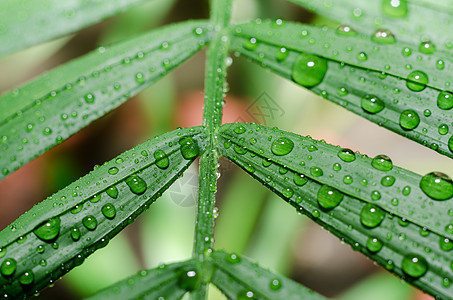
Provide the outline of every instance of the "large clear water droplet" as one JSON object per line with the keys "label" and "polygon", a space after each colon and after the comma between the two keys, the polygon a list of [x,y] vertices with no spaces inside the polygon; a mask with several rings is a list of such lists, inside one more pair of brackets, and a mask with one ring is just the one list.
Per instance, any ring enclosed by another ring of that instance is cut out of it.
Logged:
{"label": "large clear water droplet", "polygon": [[323,80],[328,68],[326,59],[322,58],[311,54],[301,53],[294,63],[292,69],[292,77],[295,82],[305,87],[313,87],[321,83]]}
{"label": "large clear water droplet", "polygon": [[342,149],[338,152],[337,156],[342,160],[345,162],[351,162],[355,160],[356,158],[355,154],[352,150],[348,149]]}
{"label": "large clear water droplet", "polygon": [[404,273],[414,278],[418,278],[422,276],[427,272],[428,268],[428,264],[426,260],[421,256],[417,254],[409,253],[404,256],[402,262],[402,269]]}
{"label": "large clear water droplet", "polygon": [[271,150],[273,154],[280,156],[286,155],[290,153],[293,150],[294,146],[294,142],[288,138],[284,137],[282,137],[275,140],[274,140],[271,146]]}
{"label": "large clear water droplet", "polygon": [[393,168],[393,164],[391,160],[388,156],[384,155],[378,155],[374,158],[373,159],[371,165],[376,169],[383,171],[388,171],[392,169]]}
{"label": "large clear water droplet", "polygon": [[360,220],[363,225],[369,228],[373,228],[378,226],[384,219],[386,212],[381,209],[371,204],[366,204],[361,211],[360,216]]}
{"label": "large clear water droplet", "polygon": [[437,98],[437,105],[440,109],[444,110],[448,110],[452,108],[453,108],[453,93],[447,91],[443,91],[441,92],[440,92]]}
{"label": "large clear water droplet", "polygon": [[179,143],[181,146],[181,152],[184,158],[187,160],[193,159],[199,155],[199,147],[197,142],[191,137],[185,137],[180,140]]}
{"label": "large clear water droplet", "polygon": [[26,270],[19,278],[19,280],[20,284],[25,285],[29,285],[33,283],[34,279],[34,275],[32,271],[30,270]]}
{"label": "large clear water droplet", "polygon": [[448,238],[442,237],[441,236],[439,243],[440,248],[444,251],[448,252],[452,250],[453,250],[453,241]]}
{"label": "large clear water droplet", "polygon": [[318,191],[317,196],[318,203],[322,208],[327,209],[327,210],[332,209],[339,205],[343,199],[344,195],[341,192],[334,188],[327,185],[323,185]]}
{"label": "large clear water droplet", "polygon": [[103,215],[107,218],[109,219],[113,219],[116,215],[116,209],[114,205],[110,203],[108,203],[104,205],[101,210]]}
{"label": "large clear water droplet", "polygon": [[169,165],[169,159],[167,155],[164,151],[160,150],[156,150],[154,153],[154,157],[156,160],[156,164],[159,168],[164,169],[166,169]]}
{"label": "large clear water droplet", "polygon": [[406,82],[407,87],[411,90],[417,92],[423,91],[428,83],[429,82],[428,75],[422,71],[413,71],[408,75],[408,79]]}
{"label": "large clear water droplet", "polygon": [[369,113],[374,114],[381,112],[385,107],[385,103],[380,99],[376,96],[372,95],[365,95],[361,100],[361,105],[362,109]]}
{"label": "large clear water droplet", "polygon": [[416,128],[419,124],[420,122],[420,118],[418,114],[413,110],[404,110],[400,115],[399,123],[402,128],[408,130],[412,130]]}
{"label": "large clear water droplet", "polygon": [[125,179],[126,184],[129,186],[129,187],[131,191],[132,192],[139,195],[144,193],[147,189],[147,185],[145,181],[140,177],[137,175],[132,175]]}
{"label": "large clear water droplet", "polygon": [[50,241],[54,239],[59,235],[61,219],[58,217],[49,220],[45,222],[36,228],[33,231],[36,236],[40,239],[44,241]]}
{"label": "large clear water droplet", "polygon": [[82,219],[82,223],[87,229],[91,231],[96,229],[98,224],[96,218],[94,216],[90,215],[88,216],[87,216]]}
{"label": "large clear water droplet", "polygon": [[118,192],[119,194],[118,188],[116,186],[113,186],[109,187],[106,191],[106,192],[111,198],[116,199],[118,196]]}
{"label": "large clear water droplet", "polygon": [[5,276],[9,276],[13,274],[16,270],[17,264],[16,260],[12,258],[6,258],[2,263],[0,267],[0,273]]}
{"label": "large clear water droplet", "polygon": [[447,175],[443,173],[439,172],[431,172],[422,177],[420,183],[420,187],[424,193],[433,199],[438,200],[447,200],[453,197],[453,182],[451,178]]}

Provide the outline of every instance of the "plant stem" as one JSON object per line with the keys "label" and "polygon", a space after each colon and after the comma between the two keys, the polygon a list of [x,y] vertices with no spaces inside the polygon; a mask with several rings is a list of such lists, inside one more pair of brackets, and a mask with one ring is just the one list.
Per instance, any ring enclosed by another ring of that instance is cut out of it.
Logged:
{"label": "plant stem", "polygon": [[[224,87],[227,67],[226,63],[229,47],[229,34],[227,26],[229,26],[231,10],[231,0],[211,0],[211,18],[212,22],[215,27],[217,34],[209,46],[207,53],[205,88],[205,98],[203,118],[203,125],[207,131],[209,140],[207,144],[206,151],[201,155],[199,173],[199,187],[197,217],[193,255],[199,261],[201,269],[205,267],[206,256],[212,252],[213,245],[214,223],[214,219],[216,184],[218,176],[218,161],[219,155],[217,149],[217,141],[216,134],[221,124],[222,118],[222,111],[224,92]],[[204,299],[206,295],[207,285],[203,284],[200,288],[192,293],[192,299]],[[207,272],[201,272],[206,276]]]}

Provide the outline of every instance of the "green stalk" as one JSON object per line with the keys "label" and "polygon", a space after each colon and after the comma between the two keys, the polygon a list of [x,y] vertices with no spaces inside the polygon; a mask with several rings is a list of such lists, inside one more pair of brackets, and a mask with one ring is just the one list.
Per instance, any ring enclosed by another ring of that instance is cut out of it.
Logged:
{"label": "green stalk", "polygon": [[[217,133],[220,127],[222,119],[222,111],[226,73],[227,66],[225,62],[228,54],[229,46],[229,34],[227,26],[229,26],[231,10],[231,0],[211,0],[211,20],[217,32],[217,36],[210,44],[207,52],[207,56],[205,80],[205,98],[203,120],[203,125],[208,133],[209,140],[206,150],[202,155],[200,159],[198,205],[193,254],[202,269],[206,268],[207,264],[204,264],[206,258],[212,251],[213,247],[214,219],[216,184],[218,176],[218,164],[219,154],[217,150]],[[192,293],[193,299],[206,299],[207,284],[203,283],[201,287]],[[208,278],[203,278],[203,282],[209,282],[209,272],[201,272]]]}

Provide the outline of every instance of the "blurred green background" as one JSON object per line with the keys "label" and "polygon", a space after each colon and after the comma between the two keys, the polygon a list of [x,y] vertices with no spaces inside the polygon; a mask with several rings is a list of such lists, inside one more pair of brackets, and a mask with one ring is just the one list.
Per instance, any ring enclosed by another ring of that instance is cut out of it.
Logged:
{"label": "blurred green background", "polygon": [[[303,216],[226,160],[222,158],[217,203],[219,212],[215,235],[215,247],[244,254],[258,261],[264,266],[287,275],[326,296],[350,300],[396,299],[430,299],[382,269]],[[71,138],[0,182],[0,230],[5,227],[34,204],[90,171],[93,167],[154,136],[176,128],[201,124],[202,110],[205,51],[202,51],[162,80]],[[305,90],[266,71],[231,52],[232,65],[229,69],[229,91],[224,109],[224,122],[252,121],[320,139],[373,156],[380,154],[389,155],[395,164],[422,174],[436,169],[453,177],[453,164],[451,160],[369,122]],[[101,250],[97,252],[55,284],[41,293],[39,299],[79,299],[143,269],[188,258],[192,250],[197,184],[197,165],[194,165],[146,212]],[[208,0],[152,0],[143,5],[70,36],[28,49],[0,60],[0,93],[11,89],[43,72],[90,51],[101,45],[109,44],[159,26],[188,19],[208,18]],[[234,4],[233,21],[237,23],[258,18],[280,18],[335,27],[340,25],[318,17],[298,7],[280,0],[235,0]],[[210,299],[224,299],[214,287],[210,291]]]}

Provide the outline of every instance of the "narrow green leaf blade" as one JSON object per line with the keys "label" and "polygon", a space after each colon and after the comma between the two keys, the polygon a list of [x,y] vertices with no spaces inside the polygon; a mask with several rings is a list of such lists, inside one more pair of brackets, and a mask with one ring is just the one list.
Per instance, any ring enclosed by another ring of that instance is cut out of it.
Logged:
{"label": "narrow green leaf blade", "polygon": [[184,274],[196,269],[194,261],[190,260],[184,262],[162,265],[154,269],[148,270],[141,270],[138,274],[125,279],[85,299],[96,300],[109,299],[113,300],[142,299],[159,299],[160,297],[171,300],[176,299],[181,299],[187,291],[183,284]]}
{"label": "narrow green leaf blade", "polygon": [[288,0],[316,13],[344,24],[350,25],[361,32],[370,34],[382,28],[391,30],[395,34],[397,38],[414,44],[418,46],[421,42],[430,41],[434,43],[437,49],[447,50],[452,54],[453,44],[453,39],[451,39],[450,29],[453,25],[452,19],[453,13],[453,8],[451,4],[448,0],[439,1],[429,0],[403,0],[399,1],[385,0],[374,1],[358,0],[353,1],[343,0],[328,1],[306,0]]}
{"label": "narrow green leaf blade", "polygon": [[194,54],[209,40],[210,34],[205,21],[191,21],[169,26],[147,33],[110,47],[102,47],[92,53],[68,63],[34,80],[20,88],[3,95],[0,99],[0,179],[29,161],[70,136],[123,103],[129,98],[155,82]]}
{"label": "narrow green leaf blade", "polygon": [[233,253],[230,254],[223,251],[215,251],[211,256],[213,263],[216,268],[211,282],[218,287],[229,299],[246,299],[250,298],[257,299],[326,299],[303,286],[284,276],[272,272],[261,267],[257,264],[246,258]]}
{"label": "narrow green leaf blade", "polygon": [[[384,157],[375,159],[347,150],[305,137],[260,125],[259,124],[227,124],[222,127],[221,135],[224,140],[222,154],[234,162],[295,207],[297,211],[305,214],[359,251],[412,284],[435,296],[446,298],[453,293],[453,286],[449,284],[453,275],[451,264],[453,257],[453,218],[451,208],[452,199],[442,201],[429,198],[419,187],[422,177],[404,169],[394,166]],[[413,256],[422,263],[418,264],[410,263]],[[413,272],[416,264],[419,268],[420,273]],[[446,188],[453,188],[451,180]]]}
{"label": "narrow green leaf blade", "polygon": [[[18,298],[35,293],[60,277],[74,267],[81,264],[83,260],[97,249],[106,245],[110,239],[129,224],[171,185],[187,168],[199,154],[204,147],[205,134],[201,126],[169,132],[146,142],[95,169],[91,172],[37,205],[0,232],[0,294],[5,294],[12,298]],[[8,273],[3,266],[15,265]],[[29,279],[24,283],[24,276]]]}
{"label": "narrow green leaf blade", "polygon": [[[453,107],[453,95],[448,90],[453,78],[453,61],[444,55],[416,53],[406,57],[400,52],[411,45],[406,43],[380,44],[372,41],[369,36],[362,35],[342,36],[332,30],[287,22],[279,28],[269,21],[262,21],[258,23],[250,23],[236,27],[236,36],[233,40],[233,49],[261,64],[276,73],[305,87],[335,103],[377,124],[439,152],[453,158],[453,138],[451,134],[451,106]],[[319,72],[315,77],[303,72],[304,60],[317,59],[317,64],[321,67],[314,72]],[[430,82],[421,85],[414,76],[420,75],[419,71],[424,72]],[[440,60],[446,67],[440,70],[436,66]]]}
{"label": "narrow green leaf blade", "polygon": [[102,20],[122,12],[135,5],[146,2],[148,0],[108,0],[94,1],[72,0],[59,1],[57,0],[4,0],[0,2],[0,56],[46,41],[71,33],[96,23]]}

